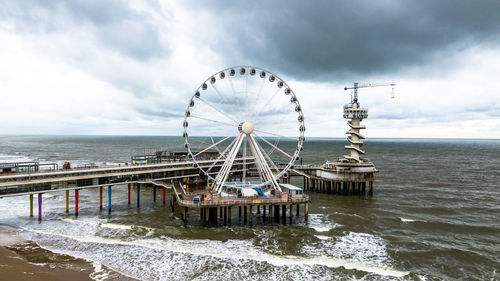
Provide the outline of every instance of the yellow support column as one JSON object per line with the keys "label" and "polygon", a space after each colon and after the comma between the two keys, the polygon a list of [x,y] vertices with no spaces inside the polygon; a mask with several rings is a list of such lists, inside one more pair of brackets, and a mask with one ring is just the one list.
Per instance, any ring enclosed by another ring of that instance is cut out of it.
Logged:
{"label": "yellow support column", "polygon": [[33,194],[30,194],[30,217],[33,217]]}
{"label": "yellow support column", "polygon": [[66,190],[66,213],[70,212],[69,211],[69,190]]}

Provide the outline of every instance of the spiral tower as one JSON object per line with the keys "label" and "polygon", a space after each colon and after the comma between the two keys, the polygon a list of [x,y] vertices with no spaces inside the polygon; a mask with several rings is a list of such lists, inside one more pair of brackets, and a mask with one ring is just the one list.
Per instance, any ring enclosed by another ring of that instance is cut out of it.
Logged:
{"label": "spiral tower", "polygon": [[344,106],[344,113],[343,117],[350,120],[347,122],[350,128],[346,133],[349,136],[347,137],[349,144],[344,147],[350,151],[350,155],[344,155],[344,158],[351,162],[360,163],[364,161],[360,156],[365,153],[361,148],[363,144],[363,139],[365,138],[360,132],[361,129],[366,129],[366,127],[361,125],[360,124],[363,119],[368,117],[368,109],[364,108],[360,108],[360,104],[356,101],[355,103],[354,101]]}

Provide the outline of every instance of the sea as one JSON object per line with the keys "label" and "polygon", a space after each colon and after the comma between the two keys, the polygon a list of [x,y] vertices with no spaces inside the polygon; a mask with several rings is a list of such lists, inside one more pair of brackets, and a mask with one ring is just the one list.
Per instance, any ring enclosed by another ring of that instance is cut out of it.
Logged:
{"label": "sea", "polygon": [[[124,278],[142,280],[500,280],[500,140],[470,139],[368,139],[363,147],[380,172],[376,176],[373,196],[342,196],[308,192],[311,200],[308,221],[303,215],[293,218],[292,224],[264,223],[258,215],[253,225],[243,224],[234,213],[231,226],[208,227],[200,223],[198,212],[191,212],[185,227],[177,208],[174,212],[160,201],[153,202],[151,189],[141,188],[141,208],[127,204],[126,186],[113,188],[112,214],[99,210],[98,189],[80,190],[79,217],[74,216],[72,193],[69,213],[65,213],[65,192],[43,194],[43,218],[41,222],[29,216],[29,196],[0,198],[0,224],[15,227],[19,236],[31,242],[16,246],[16,251],[35,263],[54,267],[75,259],[82,259],[92,264],[94,271],[89,275],[96,280],[120,280]],[[182,140],[177,137],[139,136],[0,136],[0,162],[33,161],[62,164],[67,160],[73,165],[94,164],[98,165],[129,162],[131,155],[141,154],[149,148],[172,149],[181,146]],[[301,156],[304,164],[320,164],[344,154],[345,139],[308,138]],[[294,178],[291,183],[302,187],[302,178]]]}

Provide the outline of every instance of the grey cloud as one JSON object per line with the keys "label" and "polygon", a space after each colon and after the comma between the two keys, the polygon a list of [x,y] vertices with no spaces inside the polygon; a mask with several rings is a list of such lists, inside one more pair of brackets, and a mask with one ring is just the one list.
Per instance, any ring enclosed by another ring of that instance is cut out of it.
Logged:
{"label": "grey cloud", "polygon": [[0,20],[14,23],[16,29],[22,32],[43,33],[49,33],[61,31],[65,32],[69,25],[87,25],[91,26],[100,44],[115,51],[138,60],[142,60],[169,55],[169,47],[162,43],[160,39],[160,30],[150,15],[132,9],[123,1],[116,0],[103,2],[95,0],[89,1],[84,0],[52,1],[0,1]]}
{"label": "grey cloud", "polygon": [[[209,10],[220,23],[221,30],[210,31],[216,36],[224,35],[213,47],[231,63],[239,60],[273,69],[298,79],[321,80],[341,79],[358,75],[393,73],[412,66],[419,66],[435,62],[441,56],[450,56],[470,46],[499,43],[500,25],[500,2],[492,0],[484,1],[453,1],[449,0],[401,1],[390,0],[380,1],[300,1],[296,0],[278,1],[261,1],[231,1],[207,1],[202,9]],[[204,5],[196,0],[195,6]]]}

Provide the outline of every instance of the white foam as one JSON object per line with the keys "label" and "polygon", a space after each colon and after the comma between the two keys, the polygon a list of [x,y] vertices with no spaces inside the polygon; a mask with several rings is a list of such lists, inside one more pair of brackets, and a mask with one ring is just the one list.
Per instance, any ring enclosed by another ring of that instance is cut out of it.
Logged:
{"label": "white foam", "polygon": [[325,232],[329,231],[334,228],[330,226],[310,226],[310,227],[318,232]]}
{"label": "white foam", "polygon": [[357,214],[344,213],[340,212],[334,212],[334,214],[342,215],[347,216],[352,216],[356,217],[363,218],[363,217]]}
{"label": "white foam", "polygon": [[112,229],[116,229],[129,230],[133,229],[134,226],[132,225],[114,224],[115,223],[101,223],[100,226],[103,227]]}
{"label": "white foam", "polygon": [[310,214],[309,217],[309,221],[307,224],[308,226],[318,232],[326,232],[330,231],[330,230],[341,226],[341,225],[329,219],[326,215],[322,214]]}
{"label": "white foam", "polygon": [[409,219],[401,217],[400,220],[404,223],[419,222],[427,222],[424,220],[419,220]]}
{"label": "white foam", "polygon": [[319,239],[324,240],[332,239],[333,238],[328,236],[322,235],[313,235]]}
{"label": "white foam", "polygon": [[[353,269],[377,274],[387,276],[399,277],[407,275],[409,272],[395,270],[386,266],[367,263],[362,260],[348,259],[340,257],[334,257],[326,255],[310,256],[294,256],[290,255],[286,256],[275,255],[264,252],[254,247],[250,241],[232,240],[224,242],[208,240],[178,240],[165,237],[158,238],[140,239],[128,241],[112,238],[99,237],[92,235],[87,236],[67,235],[40,230],[31,230],[31,232],[49,235],[49,240],[53,239],[48,245],[49,250],[71,255],[81,255],[85,258],[100,262],[117,271],[126,275],[129,274],[131,269],[127,268],[128,272],[123,272],[126,268],[120,268],[114,264],[115,261],[109,259],[109,253],[100,256],[93,253],[97,250],[97,246],[105,248],[101,251],[111,251],[116,254],[119,246],[129,246],[134,248],[133,252],[138,250],[138,248],[147,248],[154,251],[160,251],[159,255],[164,256],[170,253],[176,253],[186,255],[195,255],[199,257],[223,259],[225,261],[230,261],[237,263],[252,261],[267,263],[279,267],[302,266],[324,266],[332,268],[336,268],[343,267],[347,269]],[[84,251],[76,252],[73,250],[64,249],[61,247],[69,247],[70,244],[74,247],[81,247],[83,243],[92,245],[92,251]],[[58,243],[56,246],[50,246],[54,242],[54,236],[62,237],[77,241],[81,243]],[[147,250],[148,264],[152,261],[152,252]],[[129,249],[124,252],[128,255],[131,250]],[[135,259],[133,265],[139,261]],[[113,247],[104,247],[109,244]],[[110,264],[105,264],[107,260]],[[184,260],[182,264],[187,263]]]}

